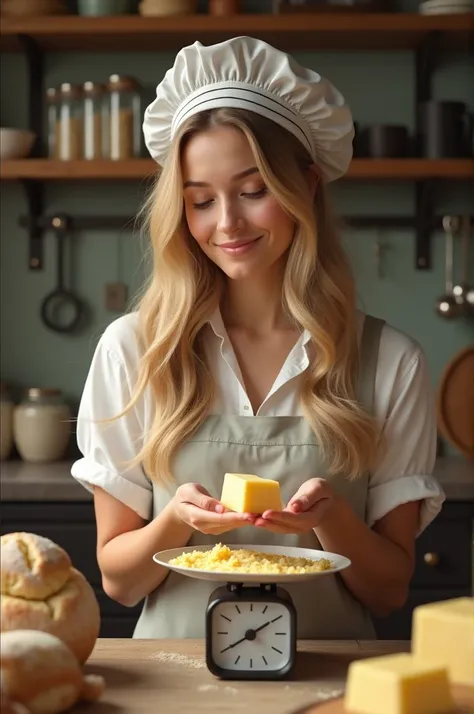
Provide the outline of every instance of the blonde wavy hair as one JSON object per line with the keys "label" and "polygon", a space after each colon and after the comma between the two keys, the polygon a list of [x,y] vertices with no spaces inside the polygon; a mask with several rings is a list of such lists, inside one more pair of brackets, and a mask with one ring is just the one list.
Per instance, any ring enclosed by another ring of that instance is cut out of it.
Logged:
{"label": "blonde wavy hair", "polygon": [[302,145],[290,134],[273,122],[249,111],[223,108],[195,115],[184,124],[175,138],[156,185],[144,205],[145,227],[151,239],[153,266],[148,284],[137,304],[143,353],[135,391],[123,414],[133,407],[147,388],[151,388],[156,408],[153,424],[135,461],[142,463],[150,478],[159,481],[172,479],[172,458],[180,444],[192,435],[209,413],[215,394],[215,385],[206,361],[204,342],[207,322],[219,303],[225,289],[225,279],[219,268],[205,256],[189,232],[184,214],[181,163],[182,150],[195,134],[217,126],[228,125],[241,131],[248,141],[265,184],[295,222],[295,236],[288,253],[282,289],[283,307],[296,325],[309,331],[315,350],[301,392],[302,409],[321,446],[331,472],[341,472],[354,479],[375,464],[379,434],[374,420],[357,401],[358,349],[356,327],[355,285],[323,183],[319,182],[313,201],[303,172],[313,163]]}

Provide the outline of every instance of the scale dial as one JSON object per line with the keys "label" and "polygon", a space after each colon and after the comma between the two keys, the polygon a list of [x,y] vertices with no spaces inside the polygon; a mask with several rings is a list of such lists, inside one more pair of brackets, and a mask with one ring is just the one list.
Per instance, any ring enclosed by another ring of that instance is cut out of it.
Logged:
{"label": "scale dial", "polygon": [[292,602],[288,599],[241,596],[229,592],[229,597],[218,598],[211,603],[208,610],[207,637],[207,657],[209,670],[223,678],[260,679],[275,679],[285,675],[292,667],[295,654],[295,614]]}

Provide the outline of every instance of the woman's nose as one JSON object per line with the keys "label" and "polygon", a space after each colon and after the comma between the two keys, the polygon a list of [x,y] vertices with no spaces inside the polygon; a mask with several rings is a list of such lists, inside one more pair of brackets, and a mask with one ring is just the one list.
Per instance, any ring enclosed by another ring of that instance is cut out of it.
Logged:
{"label": "woman's nose", "polygon": [[226,203],[221,206],[218,227],[219,232],[229,235],[231,234],[241,227],[243,222],[242,217],[236,207],[230,203]]}

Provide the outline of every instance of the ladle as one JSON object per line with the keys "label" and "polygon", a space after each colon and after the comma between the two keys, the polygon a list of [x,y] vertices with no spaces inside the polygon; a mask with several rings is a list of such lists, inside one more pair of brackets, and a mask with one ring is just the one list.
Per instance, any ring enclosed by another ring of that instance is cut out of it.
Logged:
{"label": "ladle", "polygon": [[447,319],[452,319],[459,316],[462,312],[462,306],[458,304],[453,293],[453,264],[454,242],[454,235],[459,229],[460,222],[458,216],[444,216],[442,222],[445,233],[445,293],[437,299],[436,309],[439,315]]}

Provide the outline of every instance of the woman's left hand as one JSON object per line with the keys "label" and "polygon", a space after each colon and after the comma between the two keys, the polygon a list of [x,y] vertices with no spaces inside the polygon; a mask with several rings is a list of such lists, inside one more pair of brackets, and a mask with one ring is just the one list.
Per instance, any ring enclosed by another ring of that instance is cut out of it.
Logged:
{"label": "woman's left hand", "polygon": [[311,531],[319,525],[323,517],[334,501],[335,495],[327,480],[319,478],[314,478],[303,483],[297,492],[290,500],[287,505],[282,511],[268,510],[255,520],[254,526],[264,528],[273,532],[288,534],[302,534]]}

